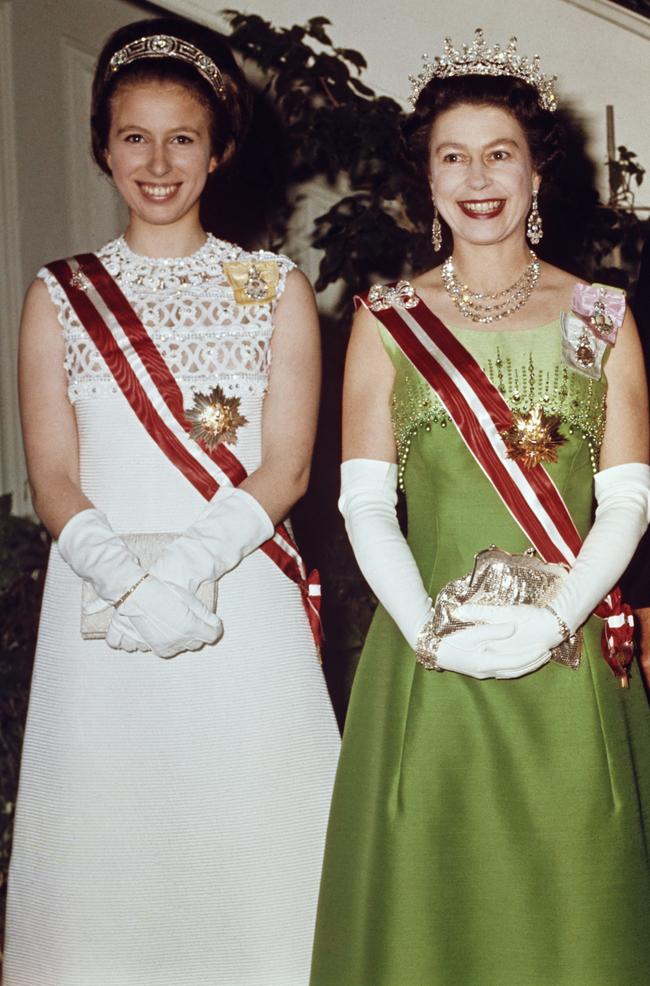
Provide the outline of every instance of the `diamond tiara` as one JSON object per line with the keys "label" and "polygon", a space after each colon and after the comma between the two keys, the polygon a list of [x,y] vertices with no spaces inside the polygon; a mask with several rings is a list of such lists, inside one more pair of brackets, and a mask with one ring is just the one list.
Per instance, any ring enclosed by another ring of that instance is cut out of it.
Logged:
{"label": "diamond tiara", "polygon": [[206,79],[220,99],[225,99],[225,88],[221,72],[213,60],[193,44],[177,37],[159,34],[140,38],[129,43],[114,53],[108,64],[105,79],[107,80],[119,69],[133,62],[144,58],[161,57],[177,58],[193,66],[200,75]]}
{"label": "diamond tiara", "polygon": [[429,61],[427,55],[423,55],[424,64],[420,74],[408,76],[411,86],[409,100],[414,107],[423,88],[434,78],[442,79],[470,75],[509,76],[520,79],[537,90],[539,106],[544,109],[552,112],[558,107],[553,87],[556,77],[543,75],[540,69],[539,56],[535,55],[531,60],[517,53],[517,39],[513,36],[504,50],[499,44],[487,46],[482,29],[475,30],[475,39],[471,45],[463,44],[461,51],[454,47],[450,38],[445,39],[443,56],[435,56],[433,62]]}

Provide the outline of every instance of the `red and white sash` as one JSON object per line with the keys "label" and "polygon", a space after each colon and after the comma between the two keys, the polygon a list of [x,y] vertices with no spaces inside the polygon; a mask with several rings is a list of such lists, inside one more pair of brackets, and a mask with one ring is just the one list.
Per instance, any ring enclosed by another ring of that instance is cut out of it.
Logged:
{"label": "red and white sash", "polygon": [[[176,381],[137,315],[119,287],[95,254],[83,254],[72,258],[51,263],[47,267],[61,285],[72,307],[97,348],[139,421],[166,456],[206,500],[211,500],[221,485],[238,486],[247,476],[246,470],[231,450],[222,442],[212,449],[189,438],[190,424],[185,418],[182,394]],[[273,537],[260,548],[300,589],[305,609],[317,648],[323,640],[320,613],[321,588],[317,571],[308,574],[295,542],[284,524],[278,524]]]}
{"label": "red and white sash", "polygon": [[[509,457],[501,434],[512,426],[512,413],[503,397],[473,357],[434,313],[418,298],[418,304],[408,309],[398,302],[387,307],[372,304],[366,295],[358,298],[383,324],[406,357],[437,393],[453,421],[464,443],[514,519],[541,556],[548,562],[572,565],[581,547],[582,540],[562,496],[542,464],[528,469]],[[624,679],[631,659],[633,618],[617,587],[597,606],[596,614],[606,620],[603,635],[603,654],[616,675]]]}

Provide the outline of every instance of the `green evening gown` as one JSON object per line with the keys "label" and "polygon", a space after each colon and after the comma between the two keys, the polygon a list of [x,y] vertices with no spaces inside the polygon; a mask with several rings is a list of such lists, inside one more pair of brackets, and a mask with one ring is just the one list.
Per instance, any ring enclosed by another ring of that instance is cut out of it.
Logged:
{"label": "green evening gown", "polygon": [[[629,690],[623,690],[600,654],[601,621],[592,616],[585,629],[581,666],[575,671],[552,662],[529,676],[513,680],[477,680],[449,672],[433,673],[420,666],[390,616],[379,606],[363,650],[352,693],[329,826],[311,981],[312,986],[647,986],[650,982],[650,715],[642,682],[635,672]],[[529,545],[461,440],[435,395],[380,327],[396,371],[393,414],[401,477],[407,498],[409,543],[432,598],[443,584],[470,571],[475,553],[493,543],[514,553]],[[562,419],[561,432],[567,439],[548,469],[584,537],[592,522],[593,475],[604,423],[606,383],[592,381],[561,363],[559,321],[524,332],[454,329],[513,407],[525,410],[539,403]]]}

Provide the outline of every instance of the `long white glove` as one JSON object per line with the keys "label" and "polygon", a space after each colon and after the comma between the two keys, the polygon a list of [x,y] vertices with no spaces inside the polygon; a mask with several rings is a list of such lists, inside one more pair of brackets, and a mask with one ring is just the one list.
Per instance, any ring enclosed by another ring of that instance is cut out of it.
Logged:
{"label": "long white glove", "polygon": [[343,463],[341,469],[341,493],[339,508],[345,519],[347,533],[360,568],[371,589],[396,623],[411,648],[415,649],[418,634],[430,615],[431,603],[412,553],[400,529],[396,514],[397,492],[397,466],[393,463],[368,459],[352,459]]}
{"label": "long white glove", "polygon": [[595,494],[597,505],[594,523],[584,542],[573,567],[550,604],[557,618],[548,610],[531,606],[497,607],[465,604],[455,614],[461,619],[484,621],[485,625],[459,631],[445,639],[438,648],[437,661],[439,667],[478,677],[517,677],[534,670],[550,658],[550,650],[582,625],[625,570],[648,524],[650,496],[650,467],[641,463],[627,463],[598,472],[595,478]]}
{"label": "long white glove", "polygon": [[474,604],[465,604],[457,609],[454,615],[463,620],[484,622],[466,629],[457,631],[442,639],[436,651],[436,662],[439,669],[452,671],[479,679],[494,678],[516,678],[535,671],[551,658],[551,649],[559,644],[564,637],[557,620],[547,609],[525,605],[500,607]]}
{"label": "long white glove", "polygon": [[[102,512],[93,508],[81,511],[70,519],[59,535],[58,548],[62,557],[79,577],[90,582],[99,596],[112,605],[118,604],[129,590],[138,585],[124,600],[116,614],[126,627],[133,619],[136,632],[145,647],[163,658],[185,650],[195,650],[218,639],[222,632],[219,619],[190,594],[148,575],[122,540],[113,530]],[[106,640],[109,645],[117,649],[122,646],[121,635],[109,631]]]}
{"label": "long white glove", "polygon": [[182,587],[194,594],[203,582],[217,580],[233,568],[247,555],[273,536],[274,526],[267,513],[255,498],[243,490],[231,487],[221,487],[193,524],[164,550],[151,569],[152,574],[166,582]]}

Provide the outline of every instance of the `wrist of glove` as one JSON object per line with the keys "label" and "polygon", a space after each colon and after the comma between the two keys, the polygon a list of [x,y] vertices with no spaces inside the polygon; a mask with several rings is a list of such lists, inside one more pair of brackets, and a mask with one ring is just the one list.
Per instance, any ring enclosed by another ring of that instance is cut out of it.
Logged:
{"label": "wrist of glove", "polygon": [[70,567],[78,576],[91,584],[100,598],[113,605],[145,574],[136,557],[131,553],[122,539],[111,527],[104,513],[94,508],[89,508],[74,515],[63,528],[57,541],[59,553]]}
{"label": "wrist of glove", "polygon": [[233,568],[246,556],[274,535],[274,526],[267,513],[255,498],[243,490],[231,487],[222,487],[191,526],[164,550],[151,569],[152,574],[163,581],[179,586],[193,594],[203,582],[216,581]]}
{"label": "wrist of glove", "polygon": [[[474,625],[450,634],[437,643],[431,654],[431,666],[480,679],[493,678],[517,678],[537,670],[550,660],[552,650],[565,638],[557,618],[550,610],[528,605],[500,606],[465,604],[456,610],[455,617]],[[426,639],[426,625],[420,635],[421,647]]]}

